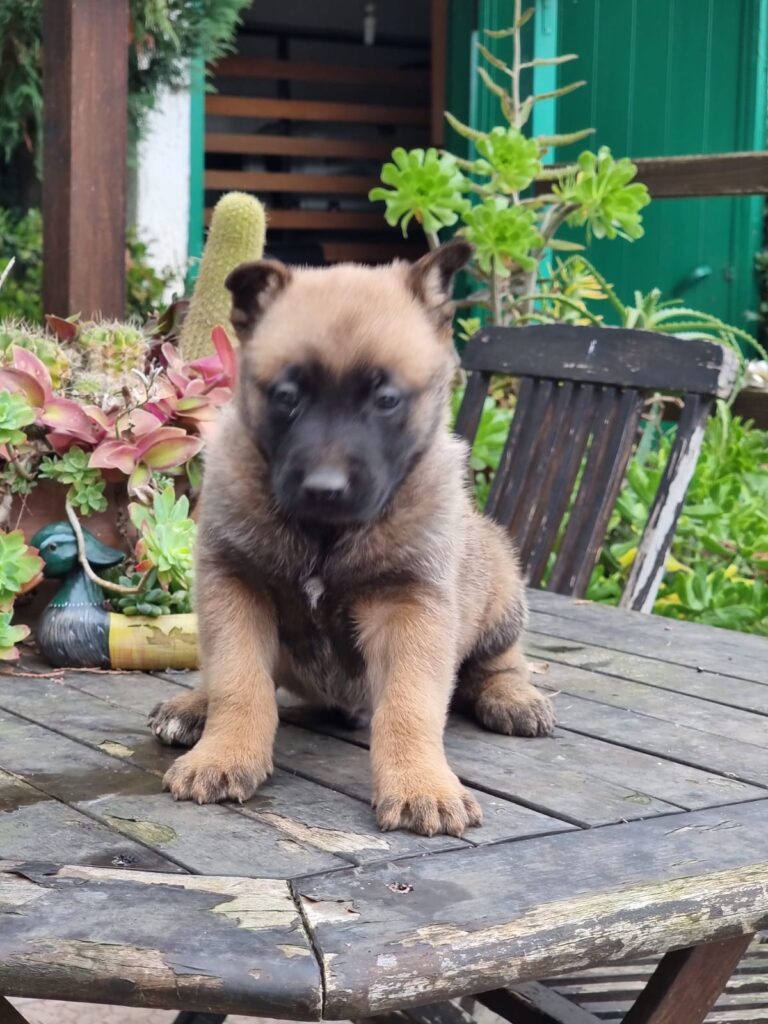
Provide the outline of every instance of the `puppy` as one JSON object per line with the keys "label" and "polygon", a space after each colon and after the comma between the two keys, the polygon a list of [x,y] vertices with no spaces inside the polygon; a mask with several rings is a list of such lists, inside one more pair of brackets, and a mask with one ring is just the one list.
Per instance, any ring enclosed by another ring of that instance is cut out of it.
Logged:
{"label": "puppy", "polygon": [[166,772],[165,785],[177,799],[246,801],[272,771],[272,748],[278,721],[275,688],[280,684],[313,704],[371,717],[372,794],[380,828],[458,835],[481,822],[481,810],[448,765],[442,742],[451,699],[489,731],[536,737],[553,732],[551,703],[531,685],[520,641],[526,617],[524,590],[513,549],[504,531],[477,511],[466,484],[467,446],[448,429],[448,397],[456,362],[451,333],[453,277],[471,256],[468,244],[455,240],[414,263],[373,268],[353,265],[297,270],[266,260],[240,266],[226,279],[233,296],[232,321],[242,345],[237,394],[208,450],[200,508],[196,579],[203,686],[158,706],[151,715],[152,730],[164,742],[195,746]]}

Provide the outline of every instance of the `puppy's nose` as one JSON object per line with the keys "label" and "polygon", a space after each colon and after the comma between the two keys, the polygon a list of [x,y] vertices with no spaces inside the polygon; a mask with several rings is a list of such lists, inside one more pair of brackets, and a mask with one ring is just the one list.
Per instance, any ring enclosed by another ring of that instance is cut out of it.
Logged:
{"label": "puppy's nose", "polygon": [[305,478],[302,485],[302,492],[304,496],[316,501],[331,502],[337,501],[343,496],[349,485],[349,477],[343,469],[331,466],[320,466],[311,471]]}

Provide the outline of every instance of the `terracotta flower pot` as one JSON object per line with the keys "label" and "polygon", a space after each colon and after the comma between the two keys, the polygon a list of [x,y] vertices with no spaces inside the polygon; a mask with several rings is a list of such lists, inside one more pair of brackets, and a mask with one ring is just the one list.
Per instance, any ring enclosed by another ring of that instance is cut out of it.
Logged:
{"label": "terracotta flower pot", "polygon": [[[28,496],[14,496],[8,522],[8,529],[21,529],[28,541],[39,529],[54,522],[66,519],[65,503],[66,487],[53,481],[41,481]],[[125,485],[120,483],[107,483],[105,492],[108,502],[106,511],[82,518],[83,525],[101,541],[109,546],[118,548],[128,553],[138,536],[127,514],[128,498]]]}

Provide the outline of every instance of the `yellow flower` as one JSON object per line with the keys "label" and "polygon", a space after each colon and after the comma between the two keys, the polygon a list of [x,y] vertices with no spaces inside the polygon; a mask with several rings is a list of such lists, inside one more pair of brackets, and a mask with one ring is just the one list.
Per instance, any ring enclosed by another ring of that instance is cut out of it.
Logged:
{"label": "yellow flower", "polygon": [[682,604],[680,596],[676,593],[671,593],[656,600],[655,605],[663,607],[673,605],[678,605]]}
{"label": "yellow flower", "polygon": [[637,545],[629,549],[622,555],[618,559],[618,564],[623,568],[630,566],[635,560],[637,553]]}
{"label": "yellow flower", "polygon": [[665,565],[666,571],[675,572],[681,571],[690,572],[693,571],[687,566],[682,563],[672,555],[669,555],[666,560]]}

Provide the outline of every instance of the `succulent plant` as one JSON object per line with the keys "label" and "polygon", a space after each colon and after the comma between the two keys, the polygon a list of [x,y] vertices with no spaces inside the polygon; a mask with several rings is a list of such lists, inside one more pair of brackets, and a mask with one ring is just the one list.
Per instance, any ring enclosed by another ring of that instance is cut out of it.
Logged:
{"label": "succulent plant", "polygon": [[602,146],[596,154],[586,151],[578,159],[576,169],[552,187],[552,191],[563,202],[577,207],[568,217],[568,224],[586,227],[587,237],[614,239],[618,236],[632,241],[643,236],[641,209],[651,201],[647,189],[643,184],[632,181],[636,174],[636,166],[627,157],[615,161],[608,147]]}
{"label": "succulent plant", "polygon": [[105,483],[98,468],[90,468],[88,454],[79,447],[75,446],[69,448],[62,456],[52,458],[48,457],[43,459],[38,474],[43,478],[53,480],[68,487],[69,499],[82,515],[89,515],[93,512],[104,512],[107,507],[107,500],[105,496]]}
{"label": "succulent plant", "polygon": [[77,340],[79,348],[83,354],[86,368],[91,374],[103,375],[109,379],[117,381],[124,379],[134,370],[144,371],[148,350],[148,340],[143,331],[135,325],[114,321],[86,323],[82,325]]}
{"label": "succulent plant", "polygon": [[0,446],[22,444],[27,439],[23,428],[33,423],[37,415],[26,399],[24,395],[3,390],[0,393]]}
{"label": "succulent plant", "polygon": [[529,187],[541,169],[540,148],[536,139],[526,138],[518,128],[511,125],[506,127],[496,126],[485,136],[475,140],[476,149],[482,158],[474,162],[474,170],[478,173],[492,175],[494,187],[504,194],[516,193]]}
{"label": "succulent plant", "polygon": [[59,388],[70,379],[72,366],[71,358],[57,338],[38,327],[31,326],[19,321],[5,320],[0,323],[0,363],[10,361],[14,346],[33,352],[47,368],[54,387]]}
{"label": "succulent plant", "polygon": [[452,226],[469,204],[462,194],[469,186],[454,157],[449,154],[440,155],[436,149],[415,149],[408,152],[400,146],[392,151],[392,162],[385,164],[381,172],[381,181],[391,189],[377,187],[370,191],[369,200],[381,200],[385,201],[385,219],[392,227],[400,222],[402,233],[406,235],[409,222],[414,217],[427,233],[436,233],[440,228]]}
{"label": "succulent plant", "polygon": [[0,531],[0,610],[9,610],[17,596],[36,586],[42,576],[43,562],[34,548],[28,546],[21,529],[6,533]]}
{"label": "succulent plant", "polygon": [[139,530],[140,536],[137,546],[138,563],[136,569],[141,572],[155,570],[160,585],[167,588],[172,585],[177,589],[190,589],[197,524],[189,517],[189,502],[186,496],[176,497],[172,486],[168,486],[161,492],[155,494],[151,508],[134,503],[129,506],[129,513],[134,526]]}
{"label": "succulent plant", "polygon": [[255,197],[241,192],[230,192],[223,196],[215,206],[190,306],[181,330],[181,351],[186,362],[213,354],[212,331],[216,326],[230,323],[231,297],[224,284],[226,277],[239,264],[260,259],[263,255],[266,229],[264,209]]}
{"label": "succulent plant", "polygon": [[509,277],[511,267],[519,267],[527,271],[535,266],[536,262],[531,253],[543,240],[537,229],[535,212],[530,208],[512,204],[502,197],[488,197],[464,214],[465,227],[461,231],[475,247],[475,255],[479,266],[485,273],[494,273],[501,277]]}
{"label": "succulent plant", "polygon": [[174,614],[183,614],[191,612],[192,608],[190,590],[185,586],[180,587],[172,581],[165,588],[160,584],[157,569],[152,569],[147,576],[138,571],[128,574],[120,574],[116,582],[127,587],[136,587],[142,585],[138,592],[118,597],[113,597],[110,602],[113,610],[131,617],[139,615],[153,617]]}
{"label": "succulent plant", "polygon": [[0,612],[0,661],[9,661],[18,659],[19,655],[16,645],[27,637],[31,631],[27,625],[12,625],[12,611]]}

